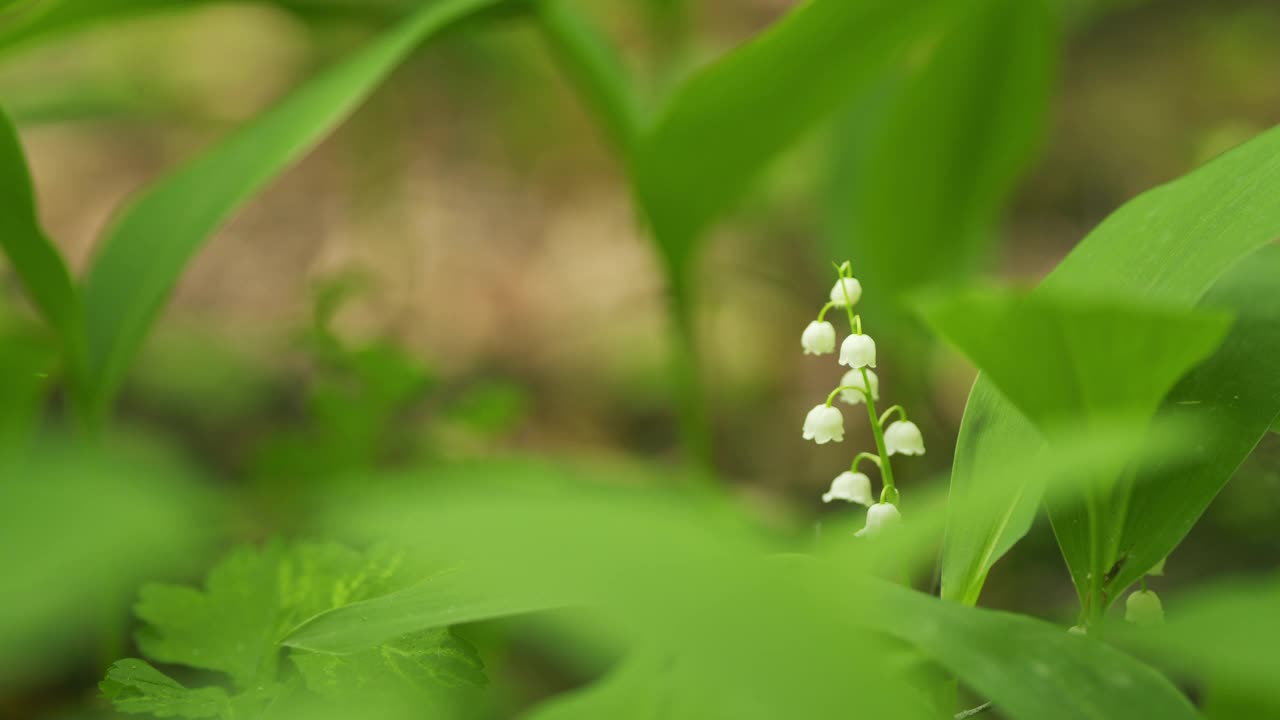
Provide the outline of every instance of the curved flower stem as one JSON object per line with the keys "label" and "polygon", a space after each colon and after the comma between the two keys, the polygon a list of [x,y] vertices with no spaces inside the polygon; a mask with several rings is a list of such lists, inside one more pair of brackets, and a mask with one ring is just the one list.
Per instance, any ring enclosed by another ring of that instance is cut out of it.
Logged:
{"label": "curved flower stem", "polygon": [[[870,400],[868,391],[862,387],[850,385],[842,385],[831,391],[826,401],[826,406],[830,407],[833,403],[836,396],[843,391],[850,390],[856,390],[860,392]],[[864,382],[866,382],[865,373],[864,375]]]}
{"label": "curved flower stem", "polygon": [[874,463],[877,467],[881,467],[881,458],[876,454],[865,452],[860,452],[853,460],[851,464],[850,470],[856,472],[859,465],[862,460],[868,460]]}
{"label": "curved flower stem", "polygon": [[818,322],[823,322],[825,318],[826,313],[834,307],[835,307],[834,301],[829,301],[820,311],[817,317]]}
{"label": "curved flower stem", "polygon": [[907,419],[904,407],[900,405],[894,405],[887,409],[884,413],[879,416],[879,421],[882,426],[888,418],[892,416],[895,412],[898,414],[901,421],[906,421]]}

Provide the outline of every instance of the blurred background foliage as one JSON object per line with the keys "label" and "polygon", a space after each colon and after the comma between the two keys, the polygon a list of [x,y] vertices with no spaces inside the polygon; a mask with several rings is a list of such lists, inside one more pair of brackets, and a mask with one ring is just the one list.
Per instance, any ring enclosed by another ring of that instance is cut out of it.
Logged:
{"label": "blurred background foliage", "polygon": [[[2,542],[37,585],[1,604],[0,717],[40,717],[82,706],[108,662],[128,646],[125,611],[143,579],[192,580],[234,541],[319,532],[316,517],[334,495],[420,482],[392,473],[497,457],[537,455],[629,476],[632,461],[655,465],[674,482],[687,475],[668,365],[674,351],[664,262],[647,242],[619,156],[530,22],[498,14],[463,23],[412,56],[353,116],[214,235],[187,269],[122,388],[110,441],[93,455],[58,451],[71,416],[65,390],[45,381],[57,345],[38,324],[9,268],[0,275],[0,420],[5,444],[38,435],[41,452],[4,466],[0,538],[23,539],[23,507],[58,505],[62,539],[36,550]],[[806,366],[795,341],[830,282],[829,260],[850,257],[866,288],[864,314],[881,341],[881,375],[925,430],[931,454],[899,471],[906,493],[941,492],[974,369],[933,341],[905,304],[915,291],[991,277],[1031,285],[1099,221],[1142,189],[1170,180],[1280,121],[1280,6],[1266,0],[1062,0],[1052,5],[1004,0],[966,18],[964,30],[916,45],[779,157],[688,264],[689,307],[715,475],[768,517],[791,523],[832,522],[816,498],[848,458],[801,442],[799,420],[830,383]],[[163,0],[11,0],[0,4],[0,102],[17,123],[34,178],[41,223],[81,276],[104,227],[128,195],[277,102],[301,82],[363,44],[412,4],[404,0],[278,0],[258,3]],[[579,4],[616,43],[648,109],[697,68],[771,24],[793,5],[787,0],[602,0]],[[1169,590],[1223,573],[1273,571],[1280,552],[1280,436],[1266,437],[1168,565]],[[1046,521],[1039,520],[989,580],[983,604],[1070,622],[1075,595]],[[474,643],[506,647],[520,706],[570,683],[505,644],[501,630],[476,628]],[[53,623],[60,632],[30,640],[15,631]],[[52,410],[41,429],[23,423],[35,406]],[[866,424],[853,424],[852,445],[870,445]],[[30,599],[57,596],[88,612]],[[1215,701],[1232,708],[1230,687]]]}

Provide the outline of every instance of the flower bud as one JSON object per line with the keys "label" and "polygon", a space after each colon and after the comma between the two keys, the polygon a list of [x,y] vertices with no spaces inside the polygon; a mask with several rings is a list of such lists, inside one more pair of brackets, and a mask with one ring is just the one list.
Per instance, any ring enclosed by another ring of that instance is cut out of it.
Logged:
{"label": "flower bud", "polygon": [[876,348],[874,340],[870,336],[863,334],[854,334],[847,337],[842,344],[840,353],[839,364],[854,368],[869,367],[874,368],[876,364]]}
{"label": "flower bud", "polygon": [[836,477],[831,484],[829,491],[822,496],[823,503],[828,503],[834,500],[842,500],[868,506],[873,503],[870,478],[861,472],[845,471]]}
{"label": "flower bud", "polygon": [[836,330],[830,322],[815,320],[808,325],[802,334],[801,342],[805,354],[822,355],[833,353],[835,349],[836,337]]}
{"label": "flower bud", "polygon": [[1163,576],[1165,573],[1165,565],[1167,557],[1161,559],[1158,563],[1146,572],[1145,575],[1152,576]]}
{"label": "flower bud", "polygon": [[[851,405],[857,405],[865,402],[866,383],[864,381],[862,369],[853,369],[846,372],[840,382],[840,386],[847,386],[852,389],[843,390],[840,395],[841,400]],[[870,392],[873,400],[879,400],[879,381],[873,370],[865,370],[870,387]]]}
{"label": "flower bud", "polygon": [[912,421],[902,420],[891,423],[884,431],[884,438],[887,454],[892,455],[896,454],[907,455],[924,455],[925,451],[922,435],[918,427]]}
{"label": "flower bud", "polygon": [[824,444],[830,441],[841,442],[844,434],[843,417],[839,409],[824,404],[814,407],[806,416],[803,428],[803,438],[807,440],[813,439],[817,444]]}
{"label": "flower bud", "polygon": [[1141,590],[1131,593],[1126,601],[1125,620],[1140,626],[1148,627],[1162,624],[1165,620],[1161,602],[1156,594],[1149,590]]}
{"label": "flower bud", "polygon": [[865,528],[856,532],[854,536],[863,537],[876,537],[883,531],[891,529],[901,523],[900,513],[895,505],[887,503],[875,503],[868,508]]}
{"label": "flower bud", "polygon": [[831,302],[837,307],[843,307],[847,305],[853,305],[858,302],[862,294],[862,288],[858,280],[851,278],[841,278],[834,286],[831,291],[830,296]]}

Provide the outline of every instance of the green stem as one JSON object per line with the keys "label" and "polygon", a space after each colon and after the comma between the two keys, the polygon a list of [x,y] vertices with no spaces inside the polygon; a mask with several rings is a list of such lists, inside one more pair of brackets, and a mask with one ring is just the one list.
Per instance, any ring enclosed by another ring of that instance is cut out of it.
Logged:
{"label": "green stem", "polygon": [[870,392],[861,387],[852,385],[841,385],[830,392],[825,403],[828,408],[833,404],[835,397],[840,393],[847,390],[856,390],[868,397]]}
{"label": "green stem", "polygon": [[861,461],[864,460],[871,460],[877,467],[881,467],[881,458],[876,454],[865,452],[861,452],[856,455],[851,464],[850,470],[856,472]]}
{"label": "green stem", "polygon": [[626,73],[615,49],[604,35],[571,3],[564,0],[536,0],[535,13],[542,34],[559,64],[606,133],[611,143],[630,165],[640,132],[641,115],[633,84]]}
{"label": "green stem", "polygon": [[672,321],[674,346],[672,356],[672,368],[682,446],[694,464],[709,474],[714,474],[714,457],[699,368],[696,328],[684,281],[673,276],[669,306],[669,314]]}
{"label": "green stem", "polygon": [[818,322],[823,322],[825,318],[826,313],[834,307],[835,307],[835,302],[828,302],[820,311],[817,317]]}
{"label": "green stem", "polygon": [[905,411],[902,405],[894,405],[887,409],[884,413],[879,416],[879,422],[883,425],[889,417],[896,412],[898,413],[900,421],[905,421],[907,418]]}
{"label": "green stem", "polygon": [[[871,428],[879,456],[883,487],[880,501],[897,505],[900,497],[894,482],[892,467],[884,439],[883,430],[871,391],[872,386],[867,369],[864,365],[860,370],[865,390],[865,396]],[[844,280],[846,276],[845,266],[837,266],[840,287],[845,297],[845,308],[851,330],[854,334],[863,334],[860,316],[855,316]],[[851,277],[851,268],[848,273]]]}

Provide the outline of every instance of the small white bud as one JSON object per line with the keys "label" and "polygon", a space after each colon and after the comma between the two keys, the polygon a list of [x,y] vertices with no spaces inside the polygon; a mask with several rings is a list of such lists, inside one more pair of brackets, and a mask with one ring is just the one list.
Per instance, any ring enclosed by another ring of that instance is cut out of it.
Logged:
{"label": "small white bud", "polygon": [[870,478],[866,474],[850,471],[845,471],[839,475],[832,481],[829,491],[822,496],[823,503],[828,503],[834,500],[842,500],[868,506],[873,503]]}
{"label": "small white bud", "polygon": [[[841,400],[850,405],[856,405],[866,402],[864,392],[866,388],[863,376],[863,369],[853,369],[846,372],[840,382],[840,386],[848,386],[853,389],[843,390],[840,395]],[[869,382],[872,399],[879,401],[879,382],[875,372],[867,368],[866,373]]]}
{"label": "small white bud", "polygon": [[855,537],[876,537],[882,532],[898,525],[901,521],[901,516],[895,505],[887,503],[875,503],[868,508],[866,524],[863,529],[856,532]]}
{"label": "small white bud", "polygon": [[832,289],[830,295],[831,302],[837,307],[842,307],[855,305],[859,300],[862,294],[862,288],[858,280],[851,278],[844,278],[838,280]]}
{"label": "small white bud", "polygon": [[1145,573],[1145,575],[1154,576],[1163,576],[1165,573],[1165,565],[1167,558],[1162,558],[1159,562]]}
{"label": "small white bud", "polygon": [[1079,625],[1075,625],[1068,629],[1068,633],[1078,635],[1087,635],[1087,629],[1083,626]]}
{"label": "small white bud", "polygon": [[869,367],[874,368],[876,364],[876,348],[874,340],[870,336],[863,334],[854,334],[847,337],[842,344],[840,353],[839,364],[854,368]]}
{"label": "small white bud", "polygon": [[1147,590],[1141,590],[1131,593],[1126,601],[1125,620],[1136,625],[1147,627],[1159,625],[1164,622],[1164,615],[1161,601],[1153,591]]}
{"label": "small white bud", "polygon": [[836,330],[830,322],[815,320],[808,325],[802,334],[801,343],[805,354],[822,355],[833,353],[835,349],[836,339]]}
{"label": "small white bud", "polygon": [[843,417],[839,409],[824,404],[814,407],[806,416],[803,428],[803,438],[807,440],[813,440],[818,444],[824,444],[830,441],[841,442],[844,434]]}
{"label": "small white bud", "polygon": [[922,455],[926,453],[921,432],[913,422],[903,420],[891,423],[884,431],[884,438],[886,449],[889,455],[899,454],[904,455]]}

